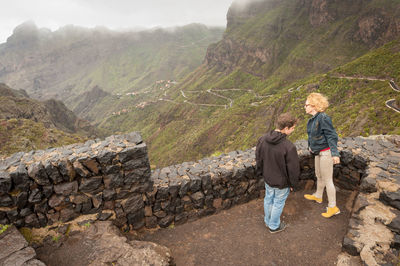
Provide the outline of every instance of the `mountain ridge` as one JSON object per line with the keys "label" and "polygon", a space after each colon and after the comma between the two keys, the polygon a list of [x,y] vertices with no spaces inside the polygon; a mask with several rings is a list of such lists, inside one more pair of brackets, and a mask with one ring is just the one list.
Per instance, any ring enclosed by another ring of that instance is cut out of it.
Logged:
{"label": "mountain ridge", "polygon": [[224,28],[216,27],[209,27],[199,24],[193,24],[173,29],[157,29],[137,32],[115,32],[101,28],[89,29],[73,26],[66,26],[54,32],[44,29],[38,29],[31,21],[18,26],[4,44],[0,45],[0,80],[13,88],[26,90],[31,97],[38,99],[58,98],[64,101],[70,108],[74,108],[70,99],[98,85],[108,92],[127,92],[131,90],[139,90],[148,86],[157,79],[174,79],[194,69],[202,61],[207,45],[211,42],[219,40]]}

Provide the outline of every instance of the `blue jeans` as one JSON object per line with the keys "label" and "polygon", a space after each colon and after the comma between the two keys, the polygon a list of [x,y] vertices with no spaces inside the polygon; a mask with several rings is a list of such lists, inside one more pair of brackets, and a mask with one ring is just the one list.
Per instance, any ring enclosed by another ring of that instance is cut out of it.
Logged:
{"label": "blue jeans", "polygon": [[274,188],[265,183],[265,187],[264,210],[265,215],[264,220],[266,225],[272,230],[277,229],[280,225],[280,217],[284,207],[285,203],[290,191],[290,188],[286,188],[282,189]]}

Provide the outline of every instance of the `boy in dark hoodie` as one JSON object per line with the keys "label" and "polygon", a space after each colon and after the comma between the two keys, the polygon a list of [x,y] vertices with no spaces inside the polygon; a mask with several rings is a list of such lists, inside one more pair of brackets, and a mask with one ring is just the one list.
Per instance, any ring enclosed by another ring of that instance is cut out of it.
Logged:
{"label": "boy in dark hoodie", "polygon": [[285,223],[280,221],[281,214],[290,191],[297,186],[300,172],[299,161],[296,148],[293,143],[286,139],[286,136],[291,134],[294,130],[298,120],[289,113],[284,113],[279,116],[275,124],[276,129],[266,134],[259,139],[256,148],[256,165],[257,173],[263,176],[265,183],[264,211],[265,215],[264,220],[271,233],[283,231],[286,227]]}

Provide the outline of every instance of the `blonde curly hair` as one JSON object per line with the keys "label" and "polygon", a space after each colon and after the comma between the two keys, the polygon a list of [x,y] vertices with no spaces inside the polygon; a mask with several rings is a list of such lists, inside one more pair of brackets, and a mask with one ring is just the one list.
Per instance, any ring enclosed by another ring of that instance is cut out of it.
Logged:
{"label": "blonde curly hair", "polygon": [[307,100],[311,106],[312,105],[318,112],[323,112],[329,107],[329,103],[327,97],[326,97],[320,93],[311,93],[307,98]]}

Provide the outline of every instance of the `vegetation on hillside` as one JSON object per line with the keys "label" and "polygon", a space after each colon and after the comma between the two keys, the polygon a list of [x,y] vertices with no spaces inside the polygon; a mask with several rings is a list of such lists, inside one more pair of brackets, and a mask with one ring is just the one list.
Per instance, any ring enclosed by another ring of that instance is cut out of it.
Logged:
{"label": "vegetation on hillside", "polygon": [[[146,33],[136,42],[134,47],[105,56],[93,66],[89,62],[79,74],[63,80],[56,85],[75,95],[69,99],[69,105],[82,112],[104,131],[113,134],[134,131],[140,131],[149,147],[149,157],[153,168],[236,150],[252,148],[260,136],[273,128],[276,117],[283,112],[290,111],[299,118],[299,125],[290,137],[292,141],[306,138],[306,124],[309,116],[305,114],[303,106],[308,94],[312,92],[320,92],[328,96],[331,105],[328,111],[340,137],[377,134],[400,134],[400,115],[384,105],[388,99],[399,99],[399,93],[389,87],[389,79],[400,84],[400,42],[395,28],[400,12],[397,1],[390,0],[352,1],[327,1],[326,5],[314,6],[311,1],[289,0],[254,1],[248,10],[231,8],[228,14],[228,27],[221,41],[209,46],[203,64],[198,66],[210,41],[196,33],[198,29],[175,35]],[[94,104],[81,94],[98,86],[107,93],[100,93]],[[204,36],[217,36],[220,32],[204,32]],[[382,46],[388,39],[393,41]]]}
{"label": "vegetation on hillside", "polygon": [[[225,91],[220,93],[235,100],[232,108],[210,107],[187,104],[179,91],[170,90],[176,103],[159,102],[120,116],[110,118],[101,125],[105,127],[118,127],[123,131],[137,130],[142,132],[150,148],[150,159],[153,166],[160,166],[188,160],[193,160],[216,153],[223,153],[238,149],[247,149],[254,146],[258,138],[265,132],[273,128],[273,122],[279,113],[289,111],[300,118],[297,129],[289,138],[293,141],[306,138],[306,123],[309,117],[304,111],[304,101],[310,92],[320,92],[328,96],[331,105],[327,112],[332,118],[338,133],[341,137],[362,135],[367,136],[373,134],[400,134],[400,123],[399,114],[385,106],[385,100],[399,96],[388,84],[391,77],[398,83],[399,75],[397,66],[400,62],[400,41],[396,40],[359,58],[327,73],[297,81],[277,90],[272,87],[273,80],[263,80],[247,73],[237,70],[226,76],[210,71],[202,73],[203,80],[185,88],[185,92],[194,90],[202,85],[204,91],[213,88],[225,89],[238,88],[255,90],[258,96],[272,95],[270,97],[258,98],[254,93],[235,91]],[[203,93],[198,97],[190,100],[199,103],[204,102]],[[385,79],[385,81],[364,79],[364,77]],[[348,79],[343,76],[353,77],[359,79]]]}
{"label": "vegetation on hillside", "polygon": [[10,88],[4,84],[0,84],[0,157],[9,155],[16,152],[33,150],[65,145],[86,140],[90,137],[98,136],[98,131],[86,121],[77,118],[73,112],[67,109],[61,101],[49,100],[42,102],[29,98],[25,91],[17,91]]}
{"label": "vegetation on hillside", "polygon": [[17,119],[14,118],[10,119],[0,119],[0,156],[7,156],[13,154],[13,153],[22,151],[27,152],[31,150],[46,149],[46,148],[55,147],[86,141],[89,138],[74,134],[69,134],[55,128],[48,128],[43,123],[34,121],[27,119]]}

